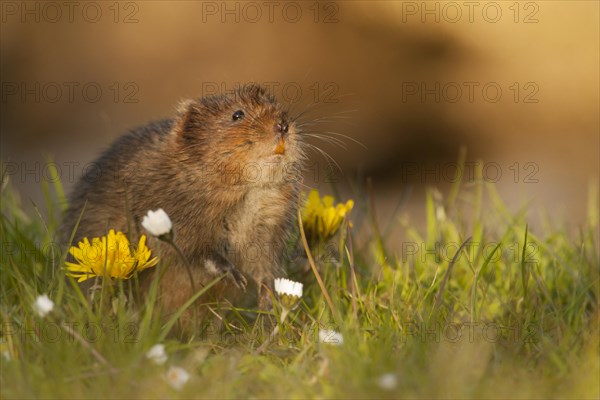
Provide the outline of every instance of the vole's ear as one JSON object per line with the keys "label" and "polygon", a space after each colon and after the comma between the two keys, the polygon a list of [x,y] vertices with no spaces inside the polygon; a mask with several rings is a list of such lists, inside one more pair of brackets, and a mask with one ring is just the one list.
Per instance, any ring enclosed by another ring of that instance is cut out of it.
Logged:
{"label": "vole's ear", "polygon": [[193,100],[183,100],[177,107],[177,116],[175,120],[175,125],[173,133],[186,140],[196,137],[198,131],[203,128],[203,120],[199,106],[197,102]]}

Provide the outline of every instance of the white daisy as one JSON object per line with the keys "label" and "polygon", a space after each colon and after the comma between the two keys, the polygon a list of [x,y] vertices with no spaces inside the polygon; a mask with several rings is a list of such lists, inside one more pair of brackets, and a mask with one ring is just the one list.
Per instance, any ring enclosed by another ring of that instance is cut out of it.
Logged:
{"label": "white daisy", "polygon": [[397,378],[395,374],[393,373],[387,373],[380,376],[377,381],[378,386],[382,389],[387,390],[394,390],[397,386]]}
{"label": "white daisy", "polygon": [[296,297],[302,297],[303,289],[303,284],[298,282],[283,278],[277,278],[274,282],[275,291],[280,295],[288,295]]}
{"label": "white daisy", "polygon": [[152,236],[159,237],[168,234],[172,229],[172,223],[169,217],[165,211],[160,207],[157,211],[149,211],[144,217],[142,221],[142,225]]}
{"label": "white daisy", "polygon": [[40,317],[44,318],[49,312],[51,312],[54,307],[54,301],[50,300],[48,296],[44,294],[45,295],[38,296],[35,301],[33,307],[34,309]]}
{"label": "white daisy", "polygon": [[146,353],[146,357],[150,360],[157,365],[161,365],[165,363],[168,357],[165,351],[165,348],[163,344],[156,344]]}
{"label": "white daisy", "polygon": [[184,369],[180,367],[173,366],[169,368],[169,369],[166,375],[166,379],[170,386],[177,390],[181,390],[185,384],[186,384],[190,377],[189,373]]}

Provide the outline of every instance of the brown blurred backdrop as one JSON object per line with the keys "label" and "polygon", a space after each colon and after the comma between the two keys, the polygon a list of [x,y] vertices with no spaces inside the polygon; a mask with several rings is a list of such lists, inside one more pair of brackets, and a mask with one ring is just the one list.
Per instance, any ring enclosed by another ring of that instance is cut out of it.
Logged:
{"label": "brown blurred backdrop", "polygon": [[[466,146],[469,161],[484,159],[486,178],[497,182],[500,192],[516,210],[528,200],[533,212],[541,208],[575,225],[584,219],[588,184],[599,179],[599,3],[594,1],[470,2],[403,2],[397,1],[299,2],[195,2],[191,1],[85,2],[28,2],[2,1],[1,32],[1,159],[11,163],[11,180],[27,198],[41,201],[40,179],[44,179],[44,153],[53,154],[68,190],[88,163],[117,136],[143,123],[171,116],[178,101],[231,87],[250,81],[269,84],[277,95],[297,105],[297,110],[314,101],[321,103],[311,115],[352,115],[327,129],[347,134],[365,144],[366,150],[348,140],[346,150],[322,144],[345,171],[339,185],[344,193],[353,193],[345,181],[372,176],[382,219],[386,220],[403,192],[413,188],[406,210],[414,210],[411,218],[418,221],[422,215],[424,186],[449,187],[460,146]],[[325,159],[316,155],[311,163],[320,175],[311,172],[306,185],[328,187],[324,182]]]}

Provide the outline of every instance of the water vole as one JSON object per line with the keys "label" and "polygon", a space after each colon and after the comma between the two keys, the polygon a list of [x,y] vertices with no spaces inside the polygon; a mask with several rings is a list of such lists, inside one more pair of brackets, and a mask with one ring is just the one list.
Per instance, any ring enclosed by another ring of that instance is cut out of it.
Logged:
{"label": "water vole", "polygon": [[[164,209],[173,221],[175,240],[190,264],[195,287],[199,288],[225,272],[230,272],[230,278],[221,281],[211,292],[213,298],[234,301],[244,292],[247,283],[260,289],[262,285],[271,285],[274,278],[282,274],[280,262],[290,224],[294,222],[301,180],[301,172],[304,150],[295,122],[281,104],[263,88],[257,85],[245,85],[231,93],[206,97],[182,103],[175,118],[139,128],[120,138],[97,160],[93,176],[85,175],[74,189],[64,221],[64,234],[69,236],[85,206],[74,241],[104,235],[111,229],[124,231],[134,243],[144,231],[141,225],[142,218],[149,210]],[[172,248],[149,236],[148,246],[170,264],[161,282],[161,305],[168,311],[174,311],[189,299],[191,285],[185,263]],[[142,281],[147,283],[154,274],[152,268],[142,273]]]}

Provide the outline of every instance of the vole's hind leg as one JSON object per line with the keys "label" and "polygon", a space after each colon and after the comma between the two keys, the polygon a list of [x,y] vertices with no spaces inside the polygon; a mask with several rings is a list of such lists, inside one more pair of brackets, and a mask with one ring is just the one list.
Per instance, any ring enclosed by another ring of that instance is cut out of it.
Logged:
{"label": "vole's hind leg", "polygon": [[223,256],[217,253],[213,253],[205,259],[205,266],[209,272],[215,275],[223,274],[224,273],[228,273],[228,276],[232,278],[236,286],[242,290],[246,292],[247,281],[246,277],[227,259]]}

